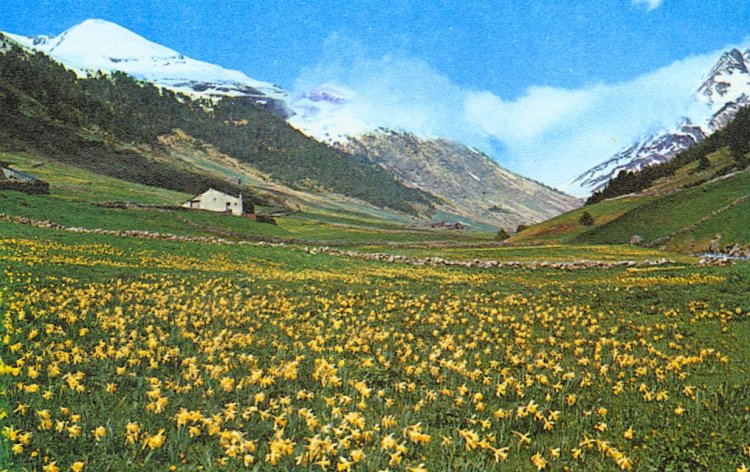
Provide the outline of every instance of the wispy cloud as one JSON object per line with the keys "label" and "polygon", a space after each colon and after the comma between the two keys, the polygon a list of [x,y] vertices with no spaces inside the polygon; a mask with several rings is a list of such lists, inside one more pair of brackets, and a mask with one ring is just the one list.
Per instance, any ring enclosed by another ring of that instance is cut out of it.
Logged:
{"label": "wispy cloud", "polygon": [[654,10],[658,8],[663,4],[663,0],[631,0],[633,5],[641,5],[646,7],[649,12]]}
{"label": "wispy cloud", "polygon": [[422,60],[401,54],[373,57],[345,39],[335,37],[330,40],[322,61],[302,72],[294,88],[300,93],[324,83],[353,91],[351,99],[329,118],[341,120],[342,127],[350,126],[354,132],[381,126],[412,131],[421,135],[447,137],[481,149],[512,170],[552,185],[561,185],[597,164],[648,132],[673,126],[683,117],[704,118],[708,108],[691,98],[703,74],[715,61],[720,51],[681,60],[628,82],[594,85],[574,90],[542,86],[530,87],[523,96],[509,99],[494,91],[472,90],[459,85]]}

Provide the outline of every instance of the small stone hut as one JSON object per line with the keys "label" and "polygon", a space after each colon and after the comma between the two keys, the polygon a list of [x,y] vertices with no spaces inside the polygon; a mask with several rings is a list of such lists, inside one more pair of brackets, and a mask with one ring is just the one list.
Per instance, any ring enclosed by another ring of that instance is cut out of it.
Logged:
{"label": "small stone hut", "polygon": [[10,163],[4,162],[0,162],[0,191],[5,190],[13,190],[23,192],[29,194],[49,194],[49,184],[31,175],[12,168]]}

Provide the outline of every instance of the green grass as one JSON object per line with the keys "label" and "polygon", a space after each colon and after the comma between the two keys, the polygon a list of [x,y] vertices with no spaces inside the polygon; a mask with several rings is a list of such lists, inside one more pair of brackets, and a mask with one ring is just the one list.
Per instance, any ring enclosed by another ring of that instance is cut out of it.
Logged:
{"label": "green grass", "polygon": [[189,194],[134,183],[109,177],[43,157],[22,153],[0,153],[0,160],[13,164],[13,168],[29,173],[40,179],[50,183],[50,192],[55,196],[69,200],[77,200],[89,202],[100,202],[125,201],[146,204],[179,204],[191,198]]}
{"label": "green grass", "polygon": [[[635,208],[651,200],[654,197],[644,197],[638,198],[627,197],[603,201],[594,205],[582,207],[533,226],[513,236],[508,242],[515,244],[546,244],[567,243],[572,241],[579,236],[615,220]],[[593,226],[580,225],[579,221],[584,212],[589,212],[595,221]]]}
{"label": "green grass", "polygon": [[[707,268],[681,263],[651,268],[564,271],[550,270],[419,267],[309,254],[294,247],[224,246],[69,233],[0,222],[0,283],[6,289],[0,300],[10,338],[0,349],[5,364],[23,366],[17,377],[2,377],[8,415],[0,424],[33,434],[21,452],[2,456],[9,470],[40,470],[45,455],[67,471],[74,461],[85,461],[87,470],[202,470],[239,470],[243,459],[228,457],[218,438],[201,425],[201,435],[192,439],[174,420],[181,408],[200,411],[205,417],[221,417],[221,431],[239,431],[254,444],[252,470],[322,470],[315,464],[294,465],[314,436],[337,443],[333,465],[359,447],[366,453],[364,469],[395,468],[380,445],[388,433],[405,446],[401,467],[424,465],[430,470],[536,470],[529,459],[540,452],[551,470],[618,470],[615,459],[585,445],[580,461],[571,456],[585,437],[603,441],[633,461],[633,470],[733,470],[748,461],[741,448],[747,444],[750,401],[750,301],[747,297],[750,264]],[[663,253],[620,246],[445,249],[443,257],[504,256],[540,259],[650,257]],[[42,428],[38,411],[47,410],[67,428],[74,423],[59,407],[80,415],[81,437]],[[125,440],[125,424],[136,421],[145,434],[165,429],[165,443],[151,451],[142,435],[132,447]],[[469,449],[461,431],[493,436],[493,447],[508,447],[508,458],[499,465],[485,446]],[[266,455],[277,432],[294,442],[292,453],[272,468]],[[544,430],[541,420],[516,413],[533,399],[544,418],[553,410],[558,415],[552,430]],[[343,416],[359,411],[372,442],[349,438],[351,425]],[[146,410],[156,378],[167,403],[162,414]],[[338,386],[320,381],[320,360],[330,363],[342,383]],[[63,375],[83,371],[85,392],[73,393]],[[431,441],[417,445],[403,429],[418,423]],[[241,414],[254,406],[263,411],[226,419],[223,412],[232,402]],[[497,387],[511,378],[523,385],[520,397],[511,385],[503,396]],[[296,376],[285,377],[276,369],[296,360]],[[312,411],[321,426],[311,431],[301,414]],[[265,387],[249,378],[254,371],[275,379]],[[664,400],[645,400],[640,384],[650,392],[667,394]],[[531,445],[521,445],[513,431],[530,435]],[[104,425],[105,438],[95,442],[92,430]],[[396,427],[377,427],[385,416],[394,418]],[[62,375],[48,375],[48,367],[57,362]],[[78,361],[66,361],[63,352],[79,352]],[[235,388],[225,390],[220,381],[232,377]],[[511,412],[510,418],[494,417],[500,409]],[[301,390],[315,394],[307,401],[298,396]],[[27,367],[38,367],[40,375],[33,379]],[[622,393],[612,393],[617,381],[623,381]],[[115,394],[105,392],[109,382],[118,386]],[[364,385],[371,390],[366,398],[356,388]],[[194,358],[198,377],[188,374]],[[694,386],[694,397],[683,393],[686,386]],[[28,413],[20,414],[18,404],[28,405]],[[560,448],[560,458],[552,457],[551,448]],[[633,439],[622,436],[632,426]],[[287,425],[273,428],[278,417]],[[336,442],[334,429],[345,432]]]}
{"label": "green grass", "polygon": [[722,236],[722,244],[726,244],[741,243],[750,241],[750,202],[745,202],[726,211],[716,216],[707,224],[701,226],[683,235],[679,236],[669,243],[668,247],[679,249],[691,248],[691,249],[707,247],[706,242],[714,238],[717,233]]}
{"label": "green grass", "polygon": [[424,242],[461,242],[468,243],[491,240],[492,234],[442,230],[417,229],[413,227],[386,222],[379,228],[373,220],[358,220],[302,213],[276,218],[277,225],[257,222],[245,218],[215,213],[157,209],[116,209],[98,206],[92,202],[73,200],[66,195],[28,195],[18,192],[6,191],[0,193],[0,212],[13,216],[21,216],[38,220],[47,220],[64,226],[91,229],[122,230],[135,230],[173,234],[183,236],[216,236],[228,239],[272,239],[309,242],[316,244],[346,244],[350,245],[392,242],[397,243]]}
{"label": "green grass", "polygon": [[383,241],[403,242],[422,241],[477,241],[488,240],[493,236],[489,233],[471,232],[436,231],[417,227],[405,217],[397,218],[393,212],[360,206],[353,200],[340,197],[322,195],[312,200],[307,211],[277,218],[278,226],[258,223],[247,219],[205,212],[178,212],[154,209],[107,209],[94,204],[116,201],[163,205],[177,205],[191,197],[186,194],[111,178],[36,155],[21,153],[2,153],[0,160],[11,162],[15,168],[32,174],[50,183],[50,195],[29,196],[15,192],[0,192],[0,211],[11,215],[51,221],[62,225],[89,229],[138,230],[182,235],[260,238],[283,239],[299,239],[321,244],[334,243],[356,244]]}
{"label": "green grass", "polygon": [[[731,164],[725,149],[711,155],[712,167],[707,171],[694,173],[693,169],[698,163],[692,163],[679,170],[673,178],[660,180],[643,195],[617,198],[586,206],[533,226],[511,237],[508,242],[514,245],[560,244],[584,245],[599,244],[619,245],[628,243],[633,235],[641,236],[646,244],[668,237],[676,236],[664,242],[666,249],[677,252],[690,253],[706,249],[711,238],[720,233],[725,243],[750,243],[750,218],[745,204],[711,218],[712,213],[750,193],[750,171],[744,171],[731,176],[681,189],[685,185],[694,184]],[[590,212],[595,224],[591,226],[580,225],[579,220],[584,212]]]}
{"label": "green grass", "polygon": [[[639,206],[630,210],[615,220],[576,236],[572,241],[579,243],[620,244],[627,243],[632,235],[637,234],[643,237],[648,242],[673,233],[683,228],[696,223],[712,212],[729,204],[733,201],[750,193],[750,172],[746,171],[731,177],[684,190],[676,193],[645,202]],[[738,214],[739,220],[713,219],[706,222],[701,229],[704,234],[729,233],[736,227],[747,227],[750,223],[750,216]]]}

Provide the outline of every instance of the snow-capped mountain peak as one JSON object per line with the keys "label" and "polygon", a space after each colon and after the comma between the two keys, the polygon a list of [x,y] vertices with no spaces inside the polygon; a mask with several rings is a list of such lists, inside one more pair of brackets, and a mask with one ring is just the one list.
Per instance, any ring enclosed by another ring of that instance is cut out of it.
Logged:
{"label": "snow-capped mountain peak", "polygon": [[174,50],[151,41],[117,24],[105,20],[89,19],[54,37],[41,36],[30,37],[8,34],[10,38],[27,48],[45,53],[82,75],[95,71],[121,71],[139,79],[151,82],[157,85],[193,96],[215,98],[226,96],[248,96],[261,105],[266,105],[283,110],[287,93],[275,85],[253,79],[241,72],[190,58]]}
{"label": "snow-capped mountain peak", "polygon": [[92,66],[105,70],[111,68],[111,63],[138,61],[146,58],[168,60],[185,60],[184,56],[169,48],[150,41],[119,25],[103,20],[89,19],[67,30],[54,38],[40,37],[34,44],[35,48],[48,54],[67,59],[67,63],[79,65],[83,68],[92,68]]}
{"label": "snow-capped mountain peak", "polygon": [[748,84],[748,78],[750,62],[750,50],[744,54],[737,49],[732,49],[722,55],[703,80],[698,89],[698,96],[702,98],[715,107],[721,107],[728,101],[735,99],[739,94],[750,92]]}
{"label": "snow-capped mountain peak", "polygon": [[701,127],[694,124],[688,119],[683,119],[679,128],[674,130],[662,129],[656,132],[645,135],[638,141],[619,152],[606,161],[594,167],[564,186],[562,190],[579,197],[585,197],[590,193],[602,188],[609,180],[621,171],[636,171],[648,166],[665,162],[669,160],[681,151],[705,139],[706,135]]}
{"label": "snow-capped mountain peak", "polygon": [[563,189],[577,196],[585,196],[603,188],[609,180],[622,170],[638,170],[646,166],[667,161],[680,152],[703,140],[708,135],[726,126],[734,117],[738,110],[750,104],[750,50],[743,52],[735,48],[721,54],[715,63],[698,82],[694,90],[693,100],[707,108],[708,115],[689,117],[679,124],[670,129],[663,129],[645,136],[639,140],[598,165],[590,169],[566,185]]}

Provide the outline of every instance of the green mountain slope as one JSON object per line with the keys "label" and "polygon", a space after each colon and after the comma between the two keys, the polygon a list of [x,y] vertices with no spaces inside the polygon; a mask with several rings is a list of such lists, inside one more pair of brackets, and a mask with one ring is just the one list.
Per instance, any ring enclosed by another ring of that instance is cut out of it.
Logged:
{"label": "green mountain slope", "polygon": [[[748,166],[748,153],[750,149],[750,109],[740,110],[734,121],[702,143],[678,155],[670,162],[633,173],[622,173],[610,182],[604,190],[594,195],[584,207],[531,227],[513,236],[508,242],[518,244],[573,243],[578,244],[626,244],[636,235],[643,239],[640,244],[685,252],[708,251],[712,239],[721,234],[722,246],[750,244],[750,170]],[[592,216],[593,224],[588,226],[580,222],[585,212]]]}
{"label": "green mountain slope", "polygon": [[[590,244],[626,244],[636,235],[644,238],[641,244],[685,252],[707,251],[711,239],[717,234],[722,235],[723,244],[746,244],[750,242],[750,213],[747,208],[750,197],[750,170],[744,170],[696,186],[659,195],[645,194],[606,200],[570,212],[529,228],[513,236],[508,242],[515,244],[579,243]],[[592,216],[594,223],[590,226],[582,225],[579,220],[586,211]]]}
{"label": "green mountain slope", "polygon": [[612,242],[627,243],[632,235],[636,234],[644,238],[646,244],[663,246],[688,251],[707,250],[709,241],[717,234],[721,234],[725,242],[740,243],[750,242],[750,213],[745,211],[750,195],[750,171],[744,171],[727,177],[647,201],[631,209],[615,220],[593,228],[572,238],[572,242],[599,243],[605,244]]}
{"label": "green mountain slope", "polygon": [[42,54],[32,54],[0,36],[0,145],[0,149],[37,153],[105,175],[130,181],[194,194],[210,187],[235,193],[249,190],[235,180],[206,175],[184,165],[178,166],[168,160],[152,158],[164,148],[158,139],[178,129],[255,168],[277,181],[293,188],[346,195],[383,207],[411,214],[430,212],[434,196],[402,185],[381,169],[362,158],[356,158],[335,150],[306,137],[292,128],[281,118],[244,99],[225,99],[218,103],[192,101],[187,97],[140,82],[120,73],[82,79]]}

